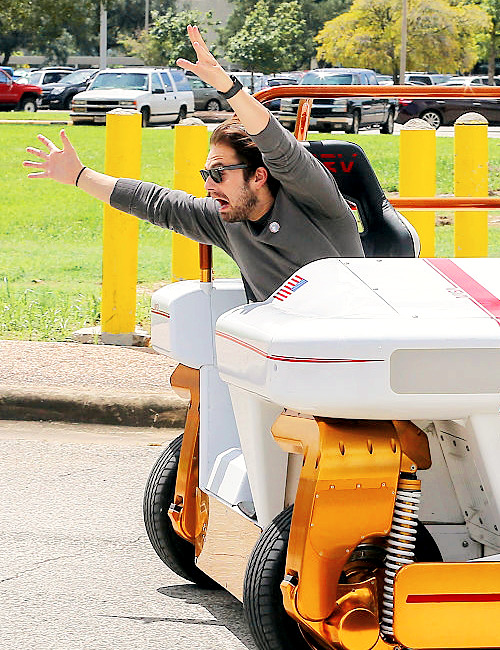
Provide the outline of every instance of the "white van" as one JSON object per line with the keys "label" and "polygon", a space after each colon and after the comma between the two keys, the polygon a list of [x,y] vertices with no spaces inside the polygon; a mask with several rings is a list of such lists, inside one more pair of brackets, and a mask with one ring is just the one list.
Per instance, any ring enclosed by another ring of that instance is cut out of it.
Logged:
{"label": "white van", "polygon": [[106,113],[119,107],[135,109],[141,113],[143,127],[151,123],[176,123],[194,112],[194,95],[183,71],[179,69],[163,68],[137,68],[106,69],[99,72],[86,90],[78,94],[73,98],[70,116],[74,124],[93,123],[103,125],[106,121]]}

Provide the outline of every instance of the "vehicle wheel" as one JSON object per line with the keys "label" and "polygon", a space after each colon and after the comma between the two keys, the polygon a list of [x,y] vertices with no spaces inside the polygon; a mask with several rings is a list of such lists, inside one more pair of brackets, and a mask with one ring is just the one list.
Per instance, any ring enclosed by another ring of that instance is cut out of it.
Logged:
{"label": "vehicle wheel", "polygon": [[394,128],[394,112],[391,110],[385,123],[383,124],[382,125],[380,129],[380,133],[385,134],[393,134]]}
{"label": "vehicle wheel", "polygon": [[63,103],[63,109],[65,110],[69,110],[71,109],[71,105],[74,95],[73,95],[66,98]]}
{"label": "vehicle wheel", "polygon": [[177,124],[179,123],[187,117],[187,110],[186,106],[181,106],[179,113],[175,122]]}
{"label": "vehicle wheel", "polygon": [[280,584],[284,576],[288,542],[293,506],[289,506],[276,517],[264,530],[250,556],[245,575],[243,591],[243,600],[244,612],[251,632],[259,650],[310,650],[311,646],[305,640],[298,624],[289,616],[284,608]]}
{"label": "vehicle wheel", "polygon": [[218,584],[196,567],[194,546],[189,542],[176,534],[168,515],[168,510],[174,498],[175,488],[179,459],[183,436],[181,434],[170,443],[155,463],[146,484],[143,503],[143,512],[146,531],[153,548],[161,560],[176,574],[205,588],[219,588]]}
{"label": "vehicle wheel", "polygon": [[206,105],[205,110],[210,111],[219,111],[221,110],[221,106],[220,102],[216,99],[212,99],[208,101]]}
{"label": "vehicle wheel", "polygon": [[37,111],[37,107],[36,100],[35,100],[31,98],[25,98],[21,100],[19,110],[27,112],[35,112]]}
{"label": "vehicle wheel", "polygon": [[356,134],[359,132],[360,120],[360,115],[359,111],[355,111],[353,114],[353,120],[351,126],[345,131],[348,133]]}
{"label": "vehicle wheel", "polygon": [[[293,504],[280,513],[263,532],[253,550],[248,562],[243,589],[243,603],[246,619],[257,646],[261,650],[310,650],[317,647],[312,640],[308,643],[306,632],[285,612],[280,584],[284,576],[289,535],[293,508]],[[415,552],[418,561],[431,562],[442,561],[440,552],[432,537],[422,523],[418,522],[417,537]],[[376,554],[378,567],[383,561],[383,549],[379,549],[382,553]]]}
{"label": "vehicle wheel", "polygon": [[434,129],[438,129],[441,125],[442,119],[441,121],[441,117],[438,112],[432,111],[425,111],[420,117],[431,125]]}
{"label": "vehicle wheel", "polygon": [[150,110],[148,107],[145,107],[141,108],[141,124],[143,128],[146,128],[150,123]]}

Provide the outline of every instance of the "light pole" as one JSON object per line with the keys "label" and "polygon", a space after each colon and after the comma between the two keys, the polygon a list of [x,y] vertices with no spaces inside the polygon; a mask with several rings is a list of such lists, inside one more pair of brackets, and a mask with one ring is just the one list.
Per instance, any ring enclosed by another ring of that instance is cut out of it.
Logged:
{"label": "light pole", "polygon": [[402,0],[402,7],[401,30],[401,41],[400,62],[399,83],[404,84],[406,68],[406,60],[407,38],[407,0]]}
{"label": "light pole", "polygon": [[149,22],[150,4],[150,0],[145,0],[145,30],[148,31],[149,27]]}
{"label": "light pole", "polygon": [[107,12],[105,3],[101,0],[100,7],[100,38],[99,61],[99,68],[103,69],[107,67]]}

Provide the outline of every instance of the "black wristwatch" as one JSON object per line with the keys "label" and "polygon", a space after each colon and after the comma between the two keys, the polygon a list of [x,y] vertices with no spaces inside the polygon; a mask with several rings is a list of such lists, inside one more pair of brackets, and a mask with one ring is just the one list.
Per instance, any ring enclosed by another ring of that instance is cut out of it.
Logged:
{"label": "black wristwatch", "polygon": [[230,79],[232,80],[233,84],[230,89],[226,92],[218,91],[218,94],[222,97],[226,99],[230,99],[240,91],[243,87],[241,82],[235,75],[230,75]]}

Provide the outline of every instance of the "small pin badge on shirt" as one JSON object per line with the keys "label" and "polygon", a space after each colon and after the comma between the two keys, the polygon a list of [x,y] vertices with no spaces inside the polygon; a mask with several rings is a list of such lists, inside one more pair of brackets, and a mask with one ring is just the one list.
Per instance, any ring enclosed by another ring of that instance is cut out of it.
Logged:
{"label": "small pin badge on shirt", "polygon": [[269,224],[269,229],[271,233],[277,233],[280,229],[280,225],[278,222],[274,221]]}

